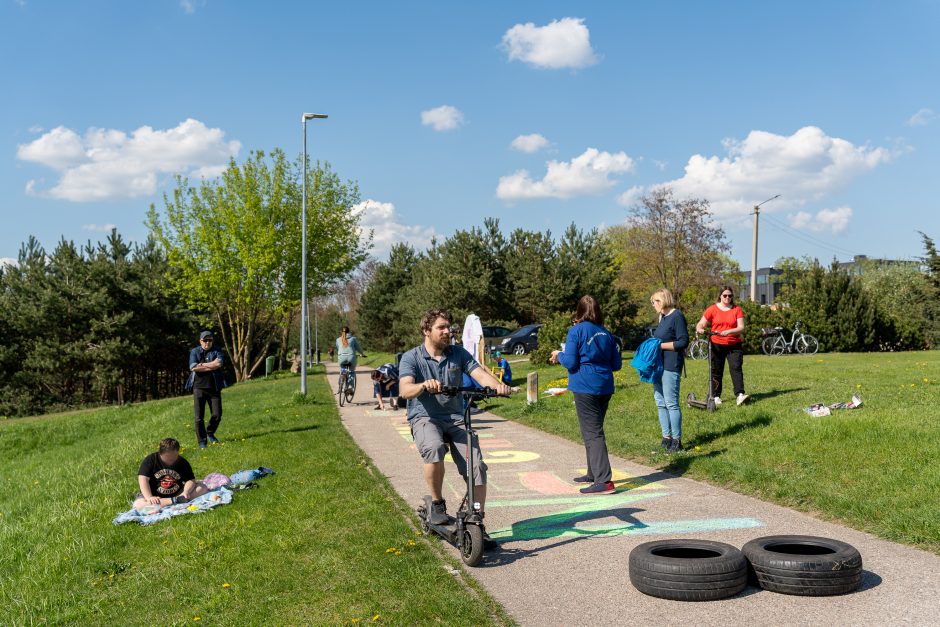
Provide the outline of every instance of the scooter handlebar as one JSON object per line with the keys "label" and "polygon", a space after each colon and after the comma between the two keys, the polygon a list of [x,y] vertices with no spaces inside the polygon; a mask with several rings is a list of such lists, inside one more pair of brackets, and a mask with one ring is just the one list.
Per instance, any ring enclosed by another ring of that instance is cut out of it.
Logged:
{"label": "scooter handlebar", "polygon": [[[495,389],[488,387],[481,387],[483,388],[464,386],[442,386],[440,394],[451,396],[455,396],[458,394],[470,394],[486,398],[492,398],[501,396]],[[512,394],[519,391],[518,387],[510,388]]]}

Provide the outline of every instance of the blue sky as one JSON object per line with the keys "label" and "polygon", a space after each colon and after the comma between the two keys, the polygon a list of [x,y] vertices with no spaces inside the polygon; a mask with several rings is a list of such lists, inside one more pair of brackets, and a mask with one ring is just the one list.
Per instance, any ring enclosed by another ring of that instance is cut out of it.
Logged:
{"label": "blue sky", "polygon": [[521,226],[560,232],[572,221],[585,228],[622,223],[636,197],[653,186],[670,183],[679,194],[709,198],[743,268],[750,268],[750,206],[778,193],[783,197],[764,207],[759,264],[768,265],[782,255],[850,258],[853,253],[905,259],[922,253],[918,229],[940,240],[937,166],[940,160],[940,6],[938,2],[694,2],[268,3],[207,0],[132,2],[0,0],[0,82],[4,115],[0,117],[0,216],[0,258],[13,258],[29,234],[51,249],[60,237],[97,240],[109,224],[133,240],[145,238],[144,215],[151,202],[159,203],[175,172],[211,176],[230,154],[280,147],[293,154],[301,150],[301,111],[327,112],[329,119],[309,123],[311,158],[327,159],[342,176],[360,183],[364,223],[377,229],[378,255],[399,239],[423,247],[433,234],[444,235],[498,216],[507,229]]}

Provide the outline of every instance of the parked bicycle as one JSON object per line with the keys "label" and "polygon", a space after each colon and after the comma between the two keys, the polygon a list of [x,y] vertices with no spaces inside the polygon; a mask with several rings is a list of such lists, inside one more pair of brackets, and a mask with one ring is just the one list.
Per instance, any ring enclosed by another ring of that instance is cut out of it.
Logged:
{"label": "parked bicycle", "polygon": [[356,385],[356,378],[355,373],[349,365],[342,365],[340,371],[337,394],[338,394],[339,405],[343,406],[345,402],[352,402],[355,393]]}
{"label": "parked bicycle", "polygon": [[709,343],[707,339],[703,338],[697,338],[689,344],[686,350],[686,356],[693,360],[703,360],[707,359],[709,351]]}
{"label": "parked bicycle", "polygon": [[762,351],[767,355],[781,355],[785,353],[814,354],[819,351],[819,343],[817,339],[809,334],[803,333],[800,329],[801,321],[797,321],[788,342],[785,338],[785,331],[784,327],[763,328],[761,333],[764,337],[762,344]]}

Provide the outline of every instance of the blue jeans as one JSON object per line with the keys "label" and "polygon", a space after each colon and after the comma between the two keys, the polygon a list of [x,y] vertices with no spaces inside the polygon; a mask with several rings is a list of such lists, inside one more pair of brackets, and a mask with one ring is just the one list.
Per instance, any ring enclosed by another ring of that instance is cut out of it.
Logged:
{"label": "blue jeans", "polygon": [[671,437],[675,439],[681,439],[682,414],[679,400],[680,386],[680,373],[665,370],[661,380],[653,383],[654,397],[657,406],[663,437]]}

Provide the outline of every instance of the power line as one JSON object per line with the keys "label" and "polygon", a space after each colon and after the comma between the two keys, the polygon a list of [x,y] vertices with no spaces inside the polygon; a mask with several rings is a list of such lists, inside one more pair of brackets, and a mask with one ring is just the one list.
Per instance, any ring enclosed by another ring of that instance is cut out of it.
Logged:
{"label": "power line", "polygon": [[765,218],[776,228],[793,237],[807,243],[824,248],[829,251],[838,254],[855,256],[863,254],[861,253],[844,248],[813,236],[796,230],[784,224],[780,221],[770,216],[765,214]]}

